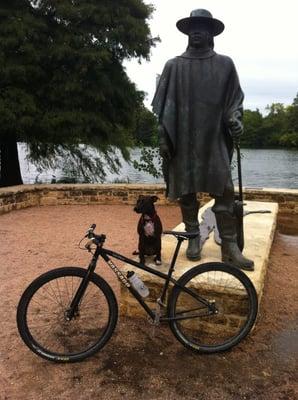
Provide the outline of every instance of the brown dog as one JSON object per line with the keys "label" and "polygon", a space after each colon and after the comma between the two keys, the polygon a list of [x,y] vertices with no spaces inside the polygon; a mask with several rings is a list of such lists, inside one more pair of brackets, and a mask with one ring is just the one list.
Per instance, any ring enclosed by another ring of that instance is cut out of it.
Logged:
{"label": "brown dog", "polygon": [[161,221],[155,210],[154,203],[158,200],[158,196],[146,196],[140,195],[134,208],[134,211],[137,213],[142,214],[139,220],[138,224],[137,231],[139,235],[139,240],[138,247],[139,253],[134,253],[135,254],[139,254],[140,263],[145,263],[145,255],[155,255],[154,261],[156,265],[161,265],[161,235],[163,230]]}

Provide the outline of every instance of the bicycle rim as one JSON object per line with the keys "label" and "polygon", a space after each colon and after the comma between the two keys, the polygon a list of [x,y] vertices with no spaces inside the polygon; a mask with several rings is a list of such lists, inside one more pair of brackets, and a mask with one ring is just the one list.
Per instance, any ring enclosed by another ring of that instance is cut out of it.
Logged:
{"label": "bicycle rim", "polygon": [[180,285],[191,290],[196,295],[214,305],[214,312],[210,312],[210,308],[193,295],[187,293],[177,286],[174,287],[169,304],[169,316],[174,319],[169,323],[176,338],[186,346],[196,351],[210,353],[228,350],[240,342],[251,330],[256,318],[258,305],[256,292],[251,282],[243,272],[231,266],[220,263],[208,263],[193,268],[181,277],[178,281]]}
{"label": "bicycle rim", "polygon": [[71,321],[67,321],[66,313],[77,289],[86,273],[84,269],[67,267],[48,272],[35,280],[25,291],[20,301],[17,316],[19,332],[28,347],[40,356],[53,361],[66,362],[79,361],[93,354],[101,348],[111,336],[117,322],[117,305],[115,297],[109,285],[101,278],[94,273],[90,278],[90,282],[75,314]]}

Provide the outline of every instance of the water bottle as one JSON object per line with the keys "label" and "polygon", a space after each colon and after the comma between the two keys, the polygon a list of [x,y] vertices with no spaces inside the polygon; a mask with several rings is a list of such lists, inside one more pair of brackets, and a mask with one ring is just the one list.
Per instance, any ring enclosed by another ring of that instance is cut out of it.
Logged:
{"label": "water bottle", "polygon": [[135,272],[131,271],[129,271],[128,270],[127,275],[128,280],[135,290],[144,298],[146,298],[149,294],[149,290],[147,287]]}

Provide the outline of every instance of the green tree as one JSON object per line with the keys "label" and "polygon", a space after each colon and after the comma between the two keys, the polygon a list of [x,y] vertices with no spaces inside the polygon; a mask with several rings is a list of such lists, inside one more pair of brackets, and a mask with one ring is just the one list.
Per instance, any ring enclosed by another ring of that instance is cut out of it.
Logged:
{"label": "green tree", "polygon": [[292,148],[298,148],[298,132],[293,132],[291,133],[286,133],[282,135],[279,139],[279,145],[283,147]]}
{"label": "green tree", "polygon": [[298,94],[297,92],[295,99],[294,97],[292,105],[294,106],[298,106]]}
{"label": "green tree", "polygon": [[284,105],[280,103],[273,103],[265,109],[268,111],[268,116],[264,117],[263,126],[263,140],[262,147],[279,145],[279,140],[282,134],[286,129],[287,124],[287,120],[286,109]]}
{"label": "green tree", "polygon": [[[147,21],[153,10],[151,6],[144,4],[142,0],[59,0],[3,0],[0,6],[0,53],[1,69],[0,73],[1,179],[2,186],[22,183],[19,176],[17,177],[15,168],[10,176],[6,173],[8,164],[5,154],[17,165],[16,152],[8,149],[8,143],[13,143],[16,150],[16,141],[24,141],[28,143],[31,160],[40,165],[54,165],[57,155],[61,155],[61,149],[72,151],[77,144],[78,159],[84,160],[79,143],[91,144],[102,151],[108,164],[116,169],[118,162],[113,156],[113,146],[120,148],[124,156],[129,157],[125,147],[132,142],[132,133],[135,122],[135,111],[141,107],[143,96],[129,79],[122,65],[124,59],[136,58],[140,59],[149,57],[150,47],[154,44]],[[96,165],[90,160],[85,163],[87,169],[92,170]],[[104,171],[100,168],[96,170],[102,176]]]}
{"label": "green tree", "polygon": [[293,133],[294,132],[298,133],[298,94],[297,94],[293,101],[292,105],[288,106],[286,111],[287,117],[287,130],[289,133]]}
{"label": "green tree", "polygon": [[241,139],[241,143],[243,147],[259,147],[262,143],[262,133],[263,121],[263,117],[258,109],[254,111],[250,110],[244,110],[243,119],[244,129],[244,133]]}
{"label": "green tree", "polygon": [[2,0],[0,7],[0,131],[1,185],[18,184],[22,183],[18,159],[17,144],[17,140],[23,140],[27,134],[31,133],[37,111],[35,96],[34,91],[38,89],[36,83],[42,74],[42,70],[39,66],[38,41],[37,33],[44,31],[45,27],[42,22],[29,3],[25,1],[15,0],[8,1]]}
{"label": "green tree", "polygon": [[298,93],[290,106],[285,106],[280,103],[273,103],[267,106],[267,115],[263,117],[259,110],[253,111],[249,110],[245,110],[243,119],[245,128],[243,137],[241,142],[244,147],[253,147],[260,148],[276,146],[287,147],[291,148],[298,147]]}
{"label": "green tree", "polygon": [[134,132],[133,134],[137,144],[148,146],[157,146],[157,135],[158,121],[156,116],[142,104],[140,108],[136,114],[136,119]]}
{"label": "green tree", "polygon": [[279,140],[279,144],[282,146],[291,148],[293,147],[297,148],[298,146],[298,93],[294,99],[292,104],[286,108],[286,125],[281,136]]}

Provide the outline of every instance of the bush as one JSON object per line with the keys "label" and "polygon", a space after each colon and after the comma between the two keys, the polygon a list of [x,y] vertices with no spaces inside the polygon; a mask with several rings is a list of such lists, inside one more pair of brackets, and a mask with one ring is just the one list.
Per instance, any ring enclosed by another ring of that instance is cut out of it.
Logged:
{"label": "bush", "polygon": [[279,139],[279,145],[281,145],[283,147],[289,147],[294,148],[292,147],[298,148],[298,134],[297,132],[293,132],[291,133],[286,133],[282,135]]}

